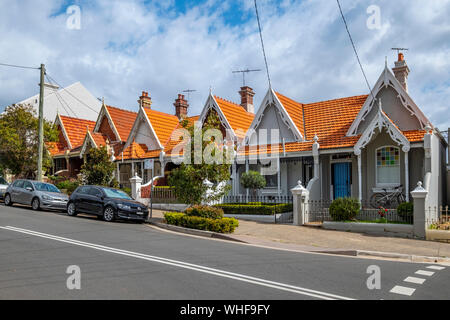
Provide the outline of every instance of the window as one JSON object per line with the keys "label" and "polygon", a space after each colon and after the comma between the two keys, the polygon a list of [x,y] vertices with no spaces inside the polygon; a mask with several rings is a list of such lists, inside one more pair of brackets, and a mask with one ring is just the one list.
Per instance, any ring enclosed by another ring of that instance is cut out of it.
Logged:
{"label": "window", "polygon": [[33,186],[32,186],[31,182],[27,181],[24,181],[23,187],[21,188],[34,190]]}
{"label": "window", "polygon": [[376,150],[376,181],[377,185],[400,185],[400,152],[399,148],[387,146],[388,147],[383,147]]}
{"label": "window", "polygon": [[99,189],[91,187],[90,189],[89,187],[89,195],[96,196],[94,197],[99,197],[99,198],[103,196],[102,192]]}
{"label": "window", "polygon": [[14,182],[13,186],[16,188],[23,188],[24,181],[22,180],[18,180]]}
{"label": "window", "polygon": [[51,184],[38,182],[35,182],[34,184],[36,188],[36,190],[40,191],[47,192],[61,193],[59,189],[55,186]]}

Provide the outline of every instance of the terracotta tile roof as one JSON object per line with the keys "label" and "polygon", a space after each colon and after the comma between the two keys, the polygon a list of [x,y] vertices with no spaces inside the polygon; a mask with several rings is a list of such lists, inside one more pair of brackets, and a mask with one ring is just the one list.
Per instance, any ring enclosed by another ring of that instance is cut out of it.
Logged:
{"label": "terracotta tile roof", "polygon": [[238,138],[244,138],[246,133],[250,126],[254,118],[254,114],[248,112],[241,106],[232,102],[219,97],[215,96],[215,99],[219,107],[226,118],[231,127],[235,132]]}
{"label": "terracotta tile roof", "polygon": [[[124,150],[123,151],[123,159],[125,160],[138,159],[142,159],[153,158],[158,157],[161,151],[162,150],[148,150],[147,146],[144,144],[139,144],[135,142],[133,142]],[[122,159],[122,155],[118,155],[116,159]]]}
{"label": "terracotta tile roof", "polygon": [[308,140],[312,140],[315,134],[318,136],[321,149],[334,148],[339,148],[353,146],[360,137],[346,137],[346,133],[369,95],[356,96],[307,104],[303,105],[305,121],[305,132],[304,137]]}
{"label": "terracotta tile roof", "polygon": [[95,126],[95,122],[93,121],[60,115],[60,117],[69,140],[72,147],[74,149],[82,145],[87,131],[93,131]]}
{"label": "terracotta tile roof", "polygon": [[177,116],[165,113],[148,108],[144,108],[147,116],[150,121],[153,128],[160,142],[164,146],[168,142],[173,131],[177,128],[179,124],[179,120]]}
{"label": "terracotta tile roof", "polygon": [[121,109],[114,107],[110,106],[106,106],[106,107],[117,130],[120,136],[120,141],[126,141],[131,131],[136,118],[138,113],[128,110]]}
{"label": "terracotta tile roof", "polygon": [[52,157],[64,155],[66,150],[65,144],[60,142],[46,142],[45,145],[47,149]]}
{"label": "terracotta tile roof", "polygon": [[407,139],[411,142],[422,142],[426,133],[426,131],[424,130],[411,130],[409,131],[404,131],[402,132]]}
{"label": "terracotta tile roof", "polygon": [[102,146],[106,146],[106,141],[108,140],[107,136],[101,133],[96,132],[92,132],[90,133],[94,141],[97,146],[98,147]]}
{"label": "terracotta tile roof", "polygon": [[276,93],[276,94],[281,103],[291,118],[298,129],[301,133],[303,137],[305,136],[304,131],[303,105],[304,104],[302,104],[291,99],[277,92]]}

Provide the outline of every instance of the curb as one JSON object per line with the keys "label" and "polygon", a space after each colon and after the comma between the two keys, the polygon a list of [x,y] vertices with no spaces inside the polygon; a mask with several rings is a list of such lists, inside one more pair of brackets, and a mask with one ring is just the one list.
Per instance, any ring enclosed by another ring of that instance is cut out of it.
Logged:
{"label": "curb", "polygon": [[[450,264],[450,258],[444,257],[434,257],[413,255],[407,254],[384,252],[361,250],[335,250],[332,249],[328,250],[311,250],[305,252],[349,256],[367,258],[382,258],[400,260],[419,263],[443,263]],[[252,244],[249,242],[243,241],[227,235],[209,231],[192,229],[156,222],[147,221],[147,223],[154,226],[172,231],[208,238],[212,238],[231,241],[241,243]]]}
{"label": "curb", "polygon": [[236,239],[227,235],[209,231],[199,230],[172,225],[156,222],[145,222],[147,223],[154,226],[165,229],[177,232],[194,235],[209,238],[213,238],[231,241],[235,242],[246,243],[246,242]]}

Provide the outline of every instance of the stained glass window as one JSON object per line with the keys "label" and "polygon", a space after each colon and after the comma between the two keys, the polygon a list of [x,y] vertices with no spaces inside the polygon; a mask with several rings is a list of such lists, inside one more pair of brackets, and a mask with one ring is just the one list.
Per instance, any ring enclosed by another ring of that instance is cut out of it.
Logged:
{"label": "stained glass window", "polygon": [[383,147],[376,150],[377,184],[400,184],[400,151],[398,147]]}

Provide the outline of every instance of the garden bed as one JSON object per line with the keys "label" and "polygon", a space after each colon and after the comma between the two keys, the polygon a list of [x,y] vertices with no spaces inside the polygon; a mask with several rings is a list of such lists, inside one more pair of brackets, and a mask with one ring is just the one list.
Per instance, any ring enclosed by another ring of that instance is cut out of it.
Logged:
{"label": "garden bed", "polygon": [[221,208],[225,214],[230,215],[273,215],[281,213],[292,212],[293,210],[293,205],[289,203],[261,203],[256,202],[252,203],[233,203],[219,204],[214,207]]}

